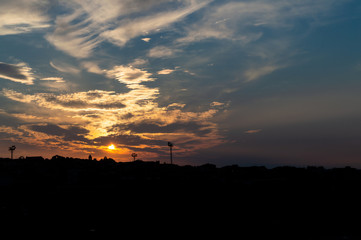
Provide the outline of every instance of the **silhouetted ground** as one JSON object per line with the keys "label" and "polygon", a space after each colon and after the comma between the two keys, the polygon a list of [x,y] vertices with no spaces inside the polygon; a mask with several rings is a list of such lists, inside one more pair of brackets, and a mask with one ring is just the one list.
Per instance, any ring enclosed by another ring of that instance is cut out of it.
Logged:
{"label": "silhouetted ground", "polygon": [[82,236],[103,236],[111,233],[117,236],[127,236],[168,237],[172,239],[176,237],[214,237],[246,239],[258,239],[262,237],[281,239],[361,239],[361,196],[361,170],[350,168],[326,169],[319,167],[298,168],[290,167],[281,167],[270,169],[263,167],[246,167],[230,166],[219,168],[209,164],[201,166],[181,166],[139,161],[124,163],[117,163],[110,159],[98,161],[58,157],[53,157],[52,161],[39,158],[11,160],[7,159],[0,159],[0,194],[1,233],[21,234],[54,236],[61,235],[78,234]]}

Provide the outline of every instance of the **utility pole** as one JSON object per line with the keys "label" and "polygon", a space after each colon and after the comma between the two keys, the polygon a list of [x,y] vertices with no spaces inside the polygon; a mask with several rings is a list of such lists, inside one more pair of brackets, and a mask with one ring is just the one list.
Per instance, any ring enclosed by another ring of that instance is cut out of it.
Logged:
{"label": "utility pole", "polygon": [[11,158],[13,161],[13,152],[16,148],[16,146],[14,145],[10,147],[9,146],[9,150],[11,153]]}
{"label": "utility pole", "polygon": [[172,153],[173,143],[169,142],[168,141],[168,145],[170,149],[170,163],[173,164],[173,160]]}

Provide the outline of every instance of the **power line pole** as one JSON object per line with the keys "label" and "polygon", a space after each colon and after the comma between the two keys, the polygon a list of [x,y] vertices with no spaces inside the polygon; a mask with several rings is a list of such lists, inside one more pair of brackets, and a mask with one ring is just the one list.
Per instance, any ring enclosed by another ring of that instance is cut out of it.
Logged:
{"label": "power line pole", "polygon": [[171,164],[173,164],[173,160],[172,153],[173,143],[169,142],[168,141],[168,145],[170,149],[170,160]]}
{"label": "power line pole", "polygon": [[13,161],[13,152],[16,148],[16,146],[14,145],[10,147],[9,146],[9,150],[11,153],[11,158]]}

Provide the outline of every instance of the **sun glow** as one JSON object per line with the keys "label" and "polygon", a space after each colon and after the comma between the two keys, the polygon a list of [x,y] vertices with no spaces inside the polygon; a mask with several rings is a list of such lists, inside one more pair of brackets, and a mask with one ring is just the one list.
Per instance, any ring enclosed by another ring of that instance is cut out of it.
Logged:
{"label": "sun glow", "polygon": [[110,150],[114,150],[115,148],[115,147],[112,143],[109,147],[108,145],[108,149]]}

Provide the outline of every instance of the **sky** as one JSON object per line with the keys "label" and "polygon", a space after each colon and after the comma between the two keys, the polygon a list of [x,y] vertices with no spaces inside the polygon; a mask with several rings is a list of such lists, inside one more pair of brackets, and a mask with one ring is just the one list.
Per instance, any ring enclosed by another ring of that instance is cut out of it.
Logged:
{"label": "sky", "polygon": [[180,165],[198,165],[209,163],[221,166],[236,164],[240,166],[315,166],[336,167],[349,166],[361,168],[361,46],[361,2],[356,0],[113,0],[0,0],[0,157],[10,157],[9,146],[16,145],[14,156],[42,156],[50,158],[55,155],[87,158],[89,154],[96,158],[110,157],[118,161],[132,161],[131,153],[137,153],[139,160],[169,162],[169,141],[173,143],[173,162]]}

